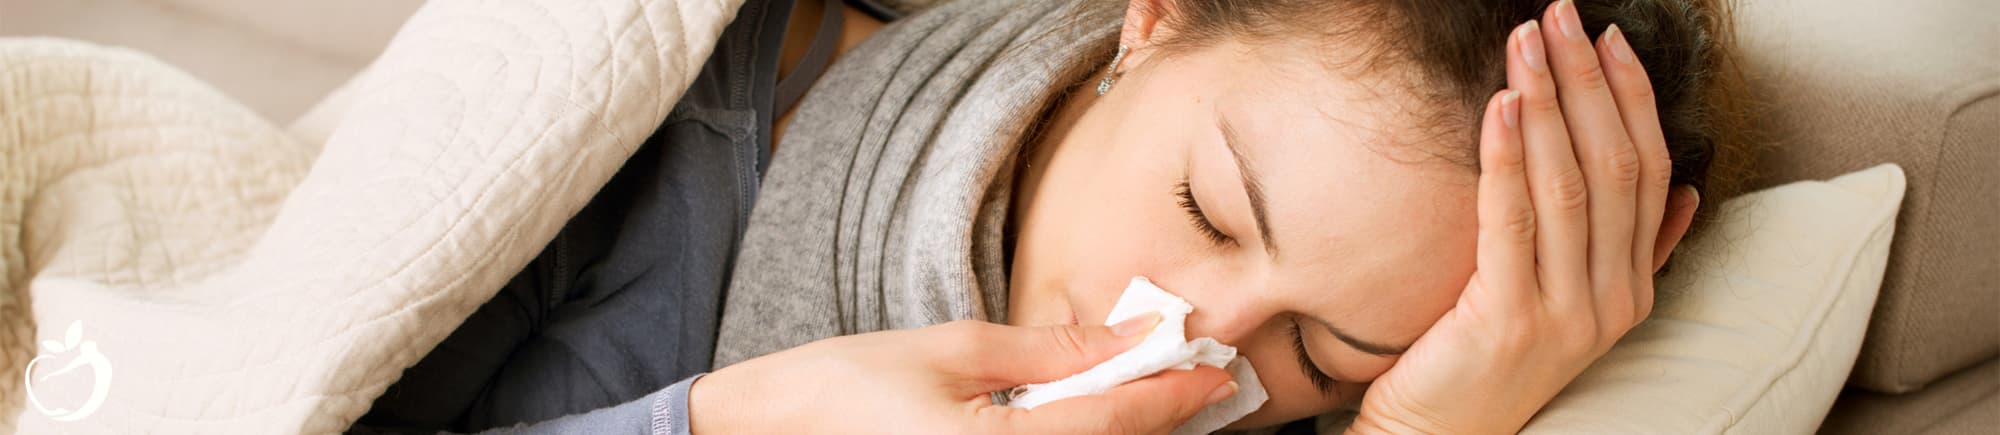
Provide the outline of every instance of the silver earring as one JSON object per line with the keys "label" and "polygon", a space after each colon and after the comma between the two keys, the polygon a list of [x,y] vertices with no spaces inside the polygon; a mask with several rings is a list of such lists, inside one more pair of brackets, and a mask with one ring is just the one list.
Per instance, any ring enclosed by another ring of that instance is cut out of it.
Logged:
{"label": "silver earring", "polygon": [[1101,96],[1106,94],[1115,83],[1120,75],[1118,71],[1118,67],[1122,60],[1129,50],[1127,45],[1121,44],[1116,54],[1108,67],[1106,74],[1101,80],[1096,89],[1097,95]]}

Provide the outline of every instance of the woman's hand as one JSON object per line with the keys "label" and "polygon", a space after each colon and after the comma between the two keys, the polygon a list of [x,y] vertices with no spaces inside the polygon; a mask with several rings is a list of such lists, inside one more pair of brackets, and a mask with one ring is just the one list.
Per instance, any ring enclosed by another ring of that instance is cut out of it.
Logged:
{"label": "woman's hand", "polygon": [[690,393],[691,429],[697,434],[784,433],[918,433],[1165,434],[1204,407],[1236,392],[1226,372],[1206,366],[1187,371],[1171,370],[1115,388],[1106,394],[1076,397],[1025,410],[991,404],[988,393],[1024,384],[1053,381],[1084,370],[1138,343],[1159,319],[1151,314],[1110,327],[1065,326],[1020,327],[965,321],[912,330],[889,331],[828,339],[730,366],[697,380]]}
{"label": "woman's hand", "polygon": [[1510,433],[1518,431],[1543,406],[1651,311],[1654,294],[1652,277],[1686,227],[1675,224],[1667,237],[1659,237],[1669,191],[1670,163],[1647,76],[1621,34],[1613,27],[1594,46],[1587,38],[1571,3],[1558,1],[1543,17],[1546,29],[1532,21],[1517,28],[1507,42],[1507,79],[1511,89],[1493,96],[1482,126],[1477,270],[1454,307],[1367,391],[1354,430],[1408,433]]}

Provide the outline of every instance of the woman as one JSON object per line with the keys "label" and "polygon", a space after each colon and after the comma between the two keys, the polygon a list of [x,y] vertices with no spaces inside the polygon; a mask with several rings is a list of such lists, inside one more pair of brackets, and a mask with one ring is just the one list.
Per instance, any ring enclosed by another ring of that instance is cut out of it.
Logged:
{"label": "woman", "polygon": [[1162,432],[1236,388],[1217,370],[1170,371],[1097,396],[1064,400],[1030,411],[991,406],[985,392],[1060,378],[1117,352],[1141,325],[1086,329],[1101,322],[1126,279],[1145,275],[1197,306],[1187,332],[1236,346],[1253,363],[1272,399],[1233,428],[1267,427],[1345,406],[1357,407],[1356,432],[1513,432],[1651,309],[1653,277],[1691,225],[1701,197],[1724,198],[1734,102],[1721,6],[1703,1],[1542,2],[1078,0],[954,2],[898,23],[843,57],[799,108],[761,187],[724,304],[714,371],[621,406],[550,422],[541,429],[678,427],[698,433],[827,432]]}

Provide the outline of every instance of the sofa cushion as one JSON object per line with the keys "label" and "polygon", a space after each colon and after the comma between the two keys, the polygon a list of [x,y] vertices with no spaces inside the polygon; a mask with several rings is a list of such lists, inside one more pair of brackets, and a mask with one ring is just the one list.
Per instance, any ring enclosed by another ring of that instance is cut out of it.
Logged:
{"label": "sofa cushion", "polygon": [[2000,359],[1995,359],[1938,380],[1921,391],[1898,395],[1891,395],[1862,391],[1849,391],[1840,397],[1821,428],[1821,435],[1876,434],[1978,433],[1974,429],[1991,433],[2000,425],[2000,372]]}
{"label": "sofa cushion", "polygon": [[1895,219],[1904,189],[1903,173],[1891,164],[1824,181],[1801,182],[1749,194],[1720,204],[1717,224],[1677,249],[1675,269],[1660,280],[1656,310],[1547,405],[1527,426],[1523,433],[1803,433],[1816,429],[1845,383],[1882,278]]}
{"label": "sofa cushion", "polygon": [[1882,392],[1909,392],[1943,376],[2000,354],[2000,317],[1992,314],[2000,302],[2000,224],[2000,132],[2000,17],[1989,0],[1934,0],[1886,3],[1861,0],[1772,0],[1742,3],[1738,24],[1747,75],[1765,110],[1757,115],[1758,125],[1767,128],[1772,144],[1756,152],[1761,178],[1752,185],[1771,185],[1803,179],[1818,179],[1886,162],[1895,162],[1907,171],[1909,182],[1883,286],[1852,381],[1854,385]]}

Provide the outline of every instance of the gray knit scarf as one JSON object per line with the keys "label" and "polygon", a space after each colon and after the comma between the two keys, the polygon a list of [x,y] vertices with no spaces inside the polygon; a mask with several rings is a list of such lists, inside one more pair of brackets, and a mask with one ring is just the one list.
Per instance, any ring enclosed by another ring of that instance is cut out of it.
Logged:
{"label": "gray knit scarf", "polygon": [[1117,14],[1085,13],[1074,7],[1082,0],[965,0],[945,3],[892,24],[838,61],[803,100],[783,138],[762,186],[725,300],[715,359],[716,368],[824,338],[889,329],[914,328],[960,319],[1004,321],[1007,299],[1007,269],[1003,228],[1008,215],[1017,151],[1052,100],[1091,70],[1081,66],[1107,59],[1117,30]]}

